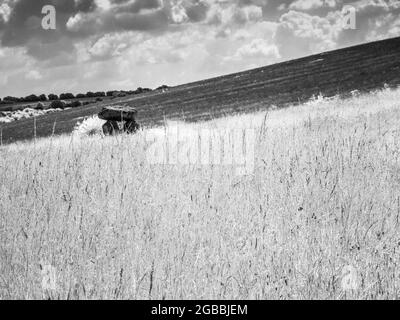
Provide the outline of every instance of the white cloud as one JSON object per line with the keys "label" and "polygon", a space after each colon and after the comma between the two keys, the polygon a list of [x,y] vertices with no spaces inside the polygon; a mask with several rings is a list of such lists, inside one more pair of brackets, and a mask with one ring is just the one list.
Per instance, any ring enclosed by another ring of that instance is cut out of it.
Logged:
{"label": "white cloud", "polygon": [[42,74],[38,71],[36,70],[32,70],[28,72],[25,77],[28,80],[39,80],[43,78]]}
{"label": "white cloud", "polygon": [[250,5],[242,8],[236,8],[234,15],[234,17],[236,21],[245,23],[251,21],[259,21],[262,17],[262,8],[258,6],[254,5]]}
{"label": "white cloud", "polygon": [[0,17],[1,17],[3,21],[7,23],[9,20],[10,15],[11,13],[11,9],[7,3],[4,3],[0,5]]}
{"label": "white cloud", "polygon": [[393,23],[390,27],[389,30],[388,35],[391,37],[400,36],[400,17],[398,17]]}
{"label": "white cloud", "polygon": [[323,0],[298,0],[290,4],[289,8],[291,9],[300,10],[308,10],[322,7],[324,3]]}
{"label": "white cloud", "polygon": [[281,55],[287,58],[291,57],[292,58],[328,50],[335,48],[337,45],[337,40],[341,32],[343,31],[341,21],[337,16],[322,17],[292,10],[287,13],[283,14],[280,19],[275,38],[279,47]]}
{"label": "white cloud", "polygon": [[121,55],[122,51],[128,48],[133,39],[132,38],[136,38],[132,33],[125,33],[119,34],[120,33],[107,34],[102,37],[95,42],[88,50],[90,55],[96,58],[105,59]]}
{"label": "white cloud", "polygon": [[251,42],[240,47],[232,57],[228,57],[227,60],[235,60],[252,59],[256,59],[261,58],[265,63],[265,64],[269,63],[274,62],[280,58],[279,51],[275,44],[271,44],[271,43],[263,39],[253,39]]}
{"label": "white cloud", "polygon": [[297,0],[292,3],[291,3],[289,7],[290,9],[306,11],[308,10],[321,8],[322,7],[327,6],[332,8],[336,6],[336,1],[334,0]]}
{"label": "white cloud", "polygon": [[108,10],[111,6],[111,4],[109,0],[95,0],[96,5],[100,8],[104,10]]}
{"label": "white cloud", "polygon": [[76,32],[79,31],[85,22],[84,16],[82,13],[78,13],[74,16],[69,18],[66,24],[67,29],[70,31]]}
{"label": "white cloud", "polygon": [[295,36],[302,38],[308,38],[324,40],[328,39],[333,39],[336,37],[339,30],[340,23],[336,23],[331,21],[327,18],[317,16],[295,11],[290,11],[280,17],[280,26],[292,31]]}
{"label": "white cloud", "polygon": [[207,16],[206,20],[208,24],[215,25],[221,25],[225,26],[239,24],[245,24],[249,22],[253,22],[258,21],[262,18],[262,7],[253,4],[245,6],[240,7],[233,3],[227,2],[216,2],[211,4]]}
{"label": "white cloud", "polygon": [[174,23],[179,24],[183,23],[188,21],[188,17],[185,9],[183,5],[183,1],[181,0],[173,0],[171,6],[171,18]]}

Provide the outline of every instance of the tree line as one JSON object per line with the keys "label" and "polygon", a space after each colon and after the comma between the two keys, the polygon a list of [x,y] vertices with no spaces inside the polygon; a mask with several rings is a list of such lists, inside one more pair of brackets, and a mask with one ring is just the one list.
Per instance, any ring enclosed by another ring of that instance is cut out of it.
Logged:
{"label": "tree line", "polygon": [[[4,97],[2,100],[0,97],[0,103],[5,104],[17,103],[26,102],[38,102],[59,100],[63,100],[78,99],[89,98],[106,97],[121,96],[145,93],[153,90],[149,88],[142,88],[140,87],[135,90],[123,91],[118,91],[118,90],[103,92],[104,91],[94,92],[80,93],[75,95],[71,93],[63,93],[59,95],[54,94],[50,94],[47,96],[44,94],[38,95],[32,94],[25,97],[19,97],[21,98],[10,96]],[[156,90],[165,89],[170,87],[164,85],[157,88]]]}

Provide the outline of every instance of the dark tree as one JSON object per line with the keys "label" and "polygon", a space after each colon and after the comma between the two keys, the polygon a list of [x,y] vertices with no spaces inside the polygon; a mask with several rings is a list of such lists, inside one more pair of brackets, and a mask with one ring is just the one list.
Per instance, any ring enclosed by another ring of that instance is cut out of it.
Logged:
{"label": "dark tree", "polygon": [[4,97],[3,101],[12,102],[19,102],[21,101],[20,98],[9,96],[5,97]]}
{"label": "dark tree", "polygon": [[69,99],[73,99],[76,97],[71,93],[63,93],[60,95],[60,99],[65,100]]}
{"label": "dark tree", "polygon": [[161,85],[163,86],[159,86],[156,90],[160,90],[169,89],[169,86],[165,85]]}
{"label": "dark tree", "polygon": [[30,95],[24,98],[23,99],[24,102],[36,102],[40,101],[39,97],[37,95],[31,94],[33,95]]}
{"label": "dark tree", "polygon": [[82,103],[79,101],[74,101],[66,105],[67,108],[74,108],[82,106]]}
{"label": "dark tree", "polygon": [[48,97],[48,99],[53,101],[54,100],[58,100],[59,98],[57,95],[53,94],[49,94]]}

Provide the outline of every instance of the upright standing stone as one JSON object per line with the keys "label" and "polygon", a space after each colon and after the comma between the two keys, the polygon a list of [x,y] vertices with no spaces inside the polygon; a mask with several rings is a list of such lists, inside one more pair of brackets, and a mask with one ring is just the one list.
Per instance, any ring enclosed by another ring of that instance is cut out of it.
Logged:
{"label": "upright standing stone", "polygon": [[135,133],[140,129],[140,125],[134,120],[132,122],[132,120],[130,121],[126,121],[124,124],[124,131],[127,133],[132,134],[130,133]]}
{"label": "upright standing stone", "polygon": [[115,121],[107,121],[102,127],[104,135],[114,135],[120,132],[120,130],[117,122]]}

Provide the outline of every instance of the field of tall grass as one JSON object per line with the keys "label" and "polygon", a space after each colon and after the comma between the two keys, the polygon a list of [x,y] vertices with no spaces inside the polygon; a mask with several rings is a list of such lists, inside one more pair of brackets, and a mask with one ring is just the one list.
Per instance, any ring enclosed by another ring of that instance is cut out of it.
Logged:
{"label": "field of tall grass", "polygon": [[[304,105],[250,115],[235,116],[198,124],[170,123],[164,128],[149,128],[133,136],[102,137],[89,127],[70,136],[55,137],[0,147],[0,299],[7,299],[350,299],[385,299],[400,298],[400,90],[387,90],[354,96],[345,100],[316,98]],[[234,165],[202,164],[178,165],[149,163],[146,155],[151,143],[149,137],[167,136],[173,126],[196,141],[198,130],[206,128],[253,128],[256,134],[253,172],[238,175]]]}

